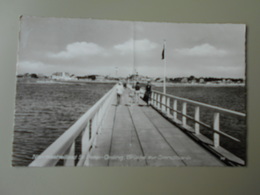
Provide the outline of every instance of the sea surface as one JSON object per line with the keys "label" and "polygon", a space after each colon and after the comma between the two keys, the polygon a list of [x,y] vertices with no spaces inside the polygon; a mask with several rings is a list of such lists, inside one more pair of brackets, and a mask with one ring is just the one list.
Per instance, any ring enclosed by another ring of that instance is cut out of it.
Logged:
{"label": "sea surface", "polygon": [[[13,166],[27,166],[33,159],[33,155],[39,154],[43,151],[53,142],[66,130],[97,101],[108,91],[113,87],[114,83],[87,83],[40,81],[36,79],[18,79],[17,86],[15,116],[13,147]],[[171,87],[167,88],[167,93],[230,109],[245,113],[246,111],[246,92],[245,87],[182,87]],[[246,121],[235,117],[229,118],[221,115],[221,129],[242,141],[238,144],[227,139],[221,138],[221,145],[227,148],[241,158],[246,159]],[[208,123],[212,123],[213,114],[210,111],[201,109],[201,119]],[[212,134],[208,130],[202,128],[202,132],[207,136],[211,138]],[[192,106],[188,106],[188,114],[192,116],[194,114]],[[162,90],[162,88],[153,88],[157,90]],[[191,121],[188,121],[188,124],[192,125]]]}
{"label": "sea surface", "polygon": [[43,151],[77,120],[84,113],[107,92],[111,89],[114,84],[110,83],[109,84],[105,83],[77,83],[44,81],[40,81],[36,79],[18,79],[17,85],[15,115],[14,135],[13,144],[13,166],[27,166],[32,160],[34,154],[39,154]]}

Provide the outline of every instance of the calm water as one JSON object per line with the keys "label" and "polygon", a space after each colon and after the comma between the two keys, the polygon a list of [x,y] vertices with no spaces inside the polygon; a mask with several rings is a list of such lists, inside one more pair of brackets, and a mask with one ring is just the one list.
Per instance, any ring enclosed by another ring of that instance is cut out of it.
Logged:
{"label": "calm water", "polygon": [[99,84],[77,83],[37,83],[36,80],[23,80],[19,79],[17,83],[16,108],[13,147],[13,166],[27,166],[32,160],[33,154],[39,154],[44,150],[66,130],[84,113],[114,85],[112,84]]}
{"label": "calm water", "polygon": [[[36,80],[23,80],[19,79],[17,83],[16,110],[15,115],[14,137],[13,144],[13,166],[27,166],[32,160],[33,154],[39,154],[44,150],[66,130],[84,113],[114,85],[112,84],[100,84],[78,83],[37,83]],[[246,92],[244,87],[173,87],[167,89],[167,93],[183,97],[242,112],[246,110],[245,104],[246,96]],[[226,118],[221,116],[221,128],[226,132],[242,140],[241,145],[225,139],[221,139],[221,144],[243,159],[246,157],[246,129],[245,120],[240,120],[236,118]],[[212,115],[206,110],[201,110],[202,117],[207,122],[212,122]],[[203,133],[210,137],[212,135],[208,130],[202,129]],[[188,106],[188,114],[193,115],[193,108]],[[156,90],[162,90],[160,87]]]}
{"label": "calm water", "polygon": [[[221,107],[245,113],[246,111],[246,88],[242,86],[233,86],[219,87],[197,86],[189,86],[181,87],[177,86],[179,87],[167,87],[167,93],[173,95],[190,99],[202,102]],[[164,90],[160,87],[156,87],[158,88],[154,88],[154,90],[162,91]]]}

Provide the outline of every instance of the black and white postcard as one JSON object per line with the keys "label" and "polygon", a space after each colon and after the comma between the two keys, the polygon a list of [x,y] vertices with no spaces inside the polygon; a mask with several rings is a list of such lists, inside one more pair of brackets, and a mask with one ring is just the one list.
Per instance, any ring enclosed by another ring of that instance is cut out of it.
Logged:
{"label": "black and white postcard", "polygon": [[48,18],[21,16],[20,23],[19,44],[17,62],[17,76],[12,165],[16,167],[83,166],[89,167],[96,166],[107,167],[111,166],[154,167],[202,167],[247,166],[246,87],[246,26],[242,24],[203,24],[148,22],[61,18]]}

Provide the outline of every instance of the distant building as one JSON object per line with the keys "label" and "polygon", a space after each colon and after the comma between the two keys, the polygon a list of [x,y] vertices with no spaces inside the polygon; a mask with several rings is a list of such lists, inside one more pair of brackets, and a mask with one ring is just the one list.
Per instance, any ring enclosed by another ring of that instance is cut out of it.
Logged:
{"label": "distant building", "polygon": [[52,79],[57,80],[76,80],[78,79],[74,76],[69,74],[70,73],[64,72],[55,72],[57,73],[53,73],[51,76]]}
{"label": "distant building", "polygon": [[100,75],[96,75],[96,80],[99,81],[104,81],[105,80],[105,76]]}
{"label": "distant building", "polygon": [[187,79],[186,77],[182,79],[181,82],[182,83],[188,83],[188,77]]}
{"label": "distant building", "polygon": [[195,78],[190,81],[191,84],[195,84],[197,82]]}
{"label": "distant building", "polygon": [[201,79],[200,77],[199,82],[201,84],[205,83],[205,81],[202,77]]}
{"label": "distant building", "polygon": [[23,77],[26,78],[30,78],[31,76],[31,74],[29,73],[25,73]]}
{"label": "distant building", "polygon": [[228,80],[227,78],[226,83],[231,84],[232,82],[229,78]]}

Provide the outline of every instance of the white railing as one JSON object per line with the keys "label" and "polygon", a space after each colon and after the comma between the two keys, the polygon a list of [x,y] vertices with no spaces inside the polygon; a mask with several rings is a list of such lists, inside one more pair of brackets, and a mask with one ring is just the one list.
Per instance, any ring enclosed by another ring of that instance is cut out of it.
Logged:
{"label": "white railing", "polygon": [[[246,115],[243,113],[238,112],[226,109],[195,101],[163,93],[158,91],[152,91],[151,100],[151,104],[157,109],[161,111],[171,118],[172,120],[181,124],[184,129],[188,127],[187,123],[187,119],[194,121],[194,125],[193,129],[194,129],[196,135],[200,135],[200,126],[204,126],[213,132],[213,144],[216,149],[220,144],[220,136],[226,137],[237,142],[241,142],[240,140],[232,136],[220,131],[220,113],[227,115],[231,115],[245,119]],[[213,124],[211,125],[203,123],[200,119],[200,107],[211,109],[214,113],[213,118]],[[194,117],[187,115],[187,108],[188,104],[195,105]],[[182,103],[182,107],[180,111],[177,108],[178,101]],[[182,119],[178,121],[178,115],[180,115]],[[172,102],[172,105],[169,103]]]}
{"label": "white railing", "polygon": [[[64,166],[75,166],[76,159],[78,159],[77,166],[83,166],[84,163],[90,150],[95,147],[95,142],[102,125],[102,121],[109,107],[115,99],[116,95],[115,87],[114,87],[108,92],[97,102],[84,114],[67,130],[54,142],[44,151],[40,155],[36,156],[35,160],[28,165],[31,167],[36,167],[55,166],[59,160],[63,159]],[[81,154],[78,156],[75,155],[75,151],[76,139],[80,137],[81,135]]]}

